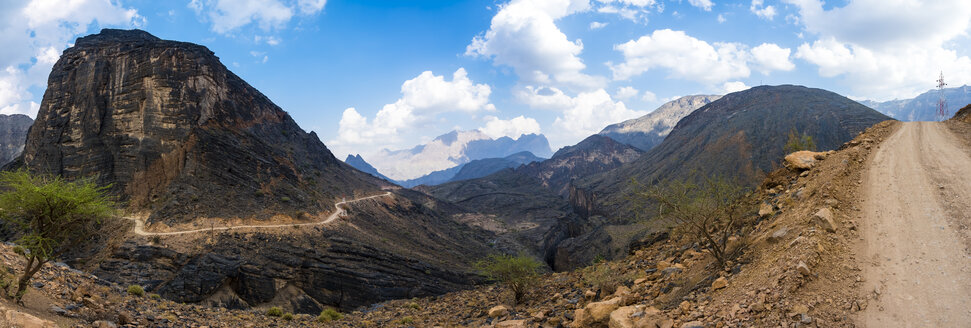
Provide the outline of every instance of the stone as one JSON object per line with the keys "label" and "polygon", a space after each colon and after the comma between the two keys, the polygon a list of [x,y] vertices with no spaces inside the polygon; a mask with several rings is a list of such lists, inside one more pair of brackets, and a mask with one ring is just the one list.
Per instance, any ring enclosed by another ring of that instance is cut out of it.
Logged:
{"label": "stone", "polygon": [[666,276],[683,272],[683,269],[678,267],[669,267],[661,271],[664,276]]}
{"label": "stone", "polygon": [[609,317],[608,326],[610,328],[634,328],[634,320],[630,317],[636,312],[638,312],[638,308],[635,306],[625,306],[617,309],[610,313]]}
{"label": "stone", "polygon": [[646,278],[639,278],[635,280],[634,281],[634,285],[640,285],[647,282],[649,280]]}
{"label": "stone", "polygon": [[790,316],[802,315],[803,314],[808,314],[809,309],[807,305],[797,304],[792,307],[790,312]]}
{"label": "stone", "polygon": [[792,169],[799,170],[808,170],[812,168],[817,162],[815,155],[820,153],[809,151],[799,151],[786,155],[784,159],[786,166]]}
{"label": "stone", "polygon": [[657,328],[655,327],[670,328],[673,326],[673,320],[669,319],[659,310],[653,307],[645,307],[641,305],[635,306],[627,306],[619,308],[611,313],[608,323],[608,327],[613,328]]}
{"label": "stone", "polygon": [[8,309],[0,306],[0,319],[4,320],[0,323],[4,327],[10,326],[8,327],[29,328],[56,328],[57,326],[54,322],[42,319],[27,313],[21,312],[14,309]]}
{"label": "stone", "polygon": [[714,281],[711,286],[712,290],[716,290],[727,287],[728,282],[726,278],[724,277],[720,277],[715,280]]}
{"label": "stone", "polygon": [[814,214],[811,220],[812,223],[822,228],[828,232],[836,232],[837,226],[834,220],[832,211],[828,208],[821,208]]}
{"label": "stone", "polygon": [[802,261],[801,261],[797,264],[796,268],[798,272],[804,276],[809,276],[811,273],[811,271],[807,264]]}
{"label": "stone", "polygon": [[759,210],[758,215],[763,218],[767,217],[773,214],[774,210],[772,205],[768,203],[762,203]]}
{"label": "stone", "polygon": [[579,328],[582,327],[587,327],[594,321],[588,311],[584,308],[577,308],[574,313],[574,317],[571,326]]}
{"label": "stone", "polygon": [[500,328],[528,328],[526,321],[526,320],[519,319],[521,320],[508,320],[502,321],[496,324],[495,327]]}
{"label": "stone", "polygon": [[689,313],[692,307],[690,302],[688,301],[684,301],[679,304],[679,309],[680,309],[682,313]]}
{"label": "stone", "polygon": [[119,327],[114,323],[109,321],[102,320],[98,320],[100,321],[96,321],[91,325],[96,328],[115,328]]}
{"label": "stone", "polygon": [[68,311],[62,308],[55,305],[53,305],[50,307],[50,311],[56,314],[64,316],[65,315],[67,315]]}
{"label": "stone", "polygon": [[681,325],[681,328],[705,328],[705,326],[703,322],[699,321],[691,321],[685,323]]}
{"label": "stone", "polygon": [[596,297],[597,293],[592,290],[586,290],[584,293],[584,297],[588,299],[593,299]]}
{"label": "stone", "polygon": [[781,240],[781,239],[785,237],[789,230],[789,229],[785,227],[782,227],[772,232],[767,239],[770,242],[777,242]]}
{"label": "stone", "polygon": [[631,290],[627,287],[622,285],[617,287],[614,296],[623,297],[621,296],[629,295],[631,294]]}
{"label": "stone", "polygon": [[620,307],[622,299],[617,297],[604,301],[598,302],[594,302],[587,304],[584,308],[590,316],[593,322],[600,322],[605,320],[609,317],[610,313]]}
{"label": "stone", "polygon": [[510,312],[510,308],[504,305],[499,305],[492,308],[488,311],[488,316],[492,318],[502,317],[508,315]]}

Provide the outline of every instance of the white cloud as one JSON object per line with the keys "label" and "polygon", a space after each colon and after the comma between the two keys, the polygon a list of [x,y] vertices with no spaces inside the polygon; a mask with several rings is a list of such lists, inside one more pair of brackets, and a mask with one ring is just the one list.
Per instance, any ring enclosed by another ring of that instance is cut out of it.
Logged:
{"label": "white cloud", "polygon": [[46,88],[47,78],[60,53],[76,36],[87,31],[89,27],[103,27],[112,26],[135,27],[143,25],[146,20],[134,9],[126,8],[109,0],[49,0],[17,1],[0,1],[0,44],[8,45],[0,48],[0,100],[0,113],[21,113],[35,116],[39,107],[33,94],[28,90],[32,87]]}
{"label": "white cloud", "polygon": [[622,100],[626,100],[637,96],[640,93],[637,89],[630,86],[626,86],[618,89],[614,96],[616,98]]}
{"label": "white cloud", "polygon": [[689,3],[693,6],[700,8],[706,11],[710,11],[714,4],[711,0],[689,0]]}
{"label": "white cloud", "polygon": [[770,5],[766,6],[763,6],[764,4],[763,0],[752,0],[750,7],[750,11],[759,17],[765,19],[769,20],[773,20],[774,16],[776,15],[776,11],[774,7]]}
{"label": "white cloud", "polygon": [[479,129],[482,132],[494,139],[500,138],[505,136],[515,139],[524,134],[537,134],[541,133],[540,125],[535,119],[525,117],[521,115],[509,120],[503,120],[493,116],[485,116],[486,122],[485,126]]}
{"label": "white cloud", "polygon": [[608,4],[616,3],[628,6],[641,7],[650,7],[656,5],[656,0],[596,0],[601,3]]}
{"label": "white cloud", "polygon": [[764,43],[751,49],[751,51],[757,71],[758,70],[767,76],[772,70],[785,71],[792,71],[796,66],[789,60],[791,50],[787,48],[782,48],[775,44]]}
{"label": "white cloud", "polygon": [[642,95],[641,100],[645,102],[653,102],[657,101],[657,96],[653,92],[646,90],[642,92]]}
{"label": "white cloud", "polygon": [[435,75],[430,71],[423,72],[416,77],[403,83],[401,89],[401,97],[393,103],[384,105],[371,122],[354,108],[345,109],[339,125],[337,138],[328,142],[328,146],[346,149],[355,146],[364,146],[374,149],[393,146],[402,141],[405,134],[419,133],[420,124],[432,121],[439,114],[447,112],[460,112],[473,113],[483,111],[495,111],[495,106],[488,101],[492,90],[487,84],[476,84],[469,79],[464,68],[460,68],[453,73],[451,81],[446,81],[444,76]]}
{"label": "white cloud", "polygon": [[723,23],[727,21],[723,14],[718,14],[717,16],[717,20],[719,23]]}
{"label": "white cloud", "polygon": [[282,28],[297,14],[308,15],[314,15],[323,10],[327,0],[193,0],[187,5],[198,14],[203,15],[211,24],[211,29],[215,32],[222,34],[229,34],[249,24],[254,24],[264,31],[270,31]]}
{"label": "white cloud", "polygon": [[798,8],[799,17],[792,22],[802,24],[807,34],[817,36],[816,40],[802,44],[794,56],[818,66],[820,76],[842,78],[852,92],[860,96],[880,100],[911,97],[932,87],[936,76],[942,70],[951,77],[953,85],[971,83],[971,58],[954,50],[952,42],[966,37],[971,25],[971,2],[966,1],[862,0],[851,0],[841,7],[826,9],[819,0],[785,0]]}
{"label": "white cloud", "polygon": [[532,84],[560,84],[585,89],[596,88],[606,83],[605,79],[587,75],[582,72],[586,67],[579,56],[584,47],[580,40],[571,40],[556,26],[555,21],[563,17],[591,9],[588,0],[514,0],[502,7],[492,19],[490,29],[480,36],[476,36],[467,47],[465,55],[491,58],[494,64],[512,67],[520,79]]}
{"label": "white cloud", "polygon": [[725,94],[730,93],[747,90],[751,87],[740,81],[733,81],[731,82],[727,82],[722,85],[722,89]]}
{"label": "white cloud", "polygon": [[593,21],[595,22],[591,22],[589,26],[589,29],[594,30],[602,28],[608,25],[608,23]]}
{"label": "white cloud", "polygon": [[562,110],[569,107],[573,104],[573,98],[567,95],[560,89],[553,87],[541,87],[527,86],[522,89],[515,92],[515,95],[519,101],[534,109],[558,110]]}
{"label": "white cloud", "polygon": [[767,75],[770,70],[789,69],[788,58],[780,58],[781,52],[777,50],[789,51],[772,44],[763,44],[758,47],[758,55],[752,53],[745,44],[716,42],[711,44],[687,35],[682,31],[664,30],[656,30],[651,34],[613,47],[624,55],[625,61],[619,64],[607,63],[613,73],[615,80],[625,80],[644,73],[655,68],[666,68],[670,73],[669,77],[689,80],[714,85],[733,79],[747,77],[751,74],[750,63]]}
{"label": "white cloud", "polygon": [[553,124],[554,129],[547,134],[554,149],[567,145],[574,144],[586,137],[597,133],[608,125],[644,115],[646,111],[629,110],[623,102],[615,102],[605,90],[600,89],[592,92],[582,92],[572,99],[569,107],[563,109],[561,116],[557,117]]}

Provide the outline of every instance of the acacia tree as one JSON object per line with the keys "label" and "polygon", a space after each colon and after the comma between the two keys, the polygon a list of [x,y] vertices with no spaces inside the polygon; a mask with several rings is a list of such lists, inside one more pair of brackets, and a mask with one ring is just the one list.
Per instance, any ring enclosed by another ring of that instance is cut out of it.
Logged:
{"label": "acacia tree", "polygon": [[712,254],[723,268],[739,249],[729,250],[727,246],[731,236],[740,230],[745,219],[752,211],[751,203],[748,198],[749,194],[744,188],[727,179],[718,177],[709,177],[698,183],[687,180],[671,180],[654,184],[650,186],[644,186],[634,181],[633,195],[635,203],[643,210],[657,209],[657,217],[668,222],[677,230],[684,232]]}
{"label": "acacia tree", "polygon": [[537,281],[542,263],[530,256],[523,254],[516,256],[500,254],[492,254],[485,258],[474,263],[473,267],[482,274],[491,279],[500,281],[505,284],[513,291],[515,300],[518,304],[522,300],[526,293]]}
{"label": "acacia tree", "polygon": [[15,241],[17,252],[25,258],[26,264],[20,277],[14,298],[19,302],[27,290],[31,277],[46,263],[75,247],[97,232],[97,225],[114,213],[116,202],[106,194],[107,187],[100,187],[91,180],[67,181],[58,176],[34,174],[24,170],[0,173],[0,219],[10,224],[21,233],[20,238]]}

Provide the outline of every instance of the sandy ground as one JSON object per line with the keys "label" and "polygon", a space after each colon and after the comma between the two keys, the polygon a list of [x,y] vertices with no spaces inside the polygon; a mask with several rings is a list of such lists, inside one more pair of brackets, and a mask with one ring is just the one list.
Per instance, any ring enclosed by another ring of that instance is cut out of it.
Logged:
{"label": "sandy ground", "polygon": [[867,327],[971,327],[971,255],[969,251],[968,228],[971,222],[971,156],[963,143],[941,123],[931,122],[905,123],[883,143],[872,158],[864,181],[863,224],[865,271],[865,291],[875,298],[866,309],[862,319]]}

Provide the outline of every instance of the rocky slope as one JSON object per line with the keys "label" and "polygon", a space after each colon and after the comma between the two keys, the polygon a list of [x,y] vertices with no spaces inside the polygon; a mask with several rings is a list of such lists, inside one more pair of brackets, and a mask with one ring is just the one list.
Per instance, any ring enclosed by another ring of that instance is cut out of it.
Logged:
{"label": "rocky slope", "polygon": [[[430,142],[408,149],[391,151],[386,149],[368,156],[370,162],[380,172],[389,177],[402,182],[419,179],[436,171],[441,171],[451,169],[457,173],[457,166],[477,159],[494,158],[501,158],[523,151],[527,151],[544,158],[548,157],[551,153],[547,139],[543,135],[531,134],[522,135],[515,139],[504,137],[493,139],[479,130],[471,131],[453,131],[438,137]],[[442,183],[448,179],[441,179],[441,173],[434,183]],[[415,185],[431,182],[429,180],[408,184]]]}
{"label": "rocky slope", "polygon": [[5,115],[0,113],[0,167],[14,160],[23,151],[27,133],[33,123],[32,119],[25,115],[19,114]]}
{"label": "rocky slope", "polygon": [[752,186],[758,183],[765,174],[779,167],[779,162],[783,156],[789,130],[812,137],[818,150],[832,150],[873,124],[889,118],[848,98],[824,90],[788,85],[777,86],[762,86],[730,94],[699,109],[682,119],[663,142],[637,160],[622,167],[579,182],[580,188],[600,199],[593,212],[604,213],[624,221],[635,218],[625,203],[625,195],[631,178],[649,184],[659,179],[695,178],[716,175],[734,178],[743,185]]}
{"label": "rocky slope", "polygon": [[[910,99],[902,99],[880,102],[866,100],[861,102],[863,104],[896,119],[903,121],[939,121],[945,119],[937,114],[937,105],[940,98],[940,92],[937,90],[930,90]],[[971,86],[964,86],[944,89],[944,95],[951,115],[958,109],[967,104],[971,103]]]}
{"label": "rocky slope", "polygon": [[524,151],[501,158],[489,158],[472,161],[461,166],[461,168],[448,182],[472,179],[483,177],[507,168],[516,168],[520,166],[544,160],[544,158],[538,157],[529,152]]}
{"label": "rocky slope", "polygon": [[697,109],[722,97],[718,95],[694,95],[682,97],[666,103],[644,116],[608,126],[598,134],[609,137],[619,142],[633,146],[643,151],[647,151],[661,143],[681,119]]}
{"label": "rocky slope", "polygon": [[349,154],[344,161],[345,163],[358,170],[372,175],[379,178],[389,181],[393,182],[393,180],[383,175],[377,171],[377,169],[372,166],[367,162],[363,158],[360,154],[354,155]]}
{"label": "rocky slope", "polygon": [[[303,132],[287,113],[227,69],[203,46],[159,39],[141,30],[106,30],[80,39],[55,63],[36,123],[28,135],[24,154],[7,168],[22,167],[61,175],[69,179],[93,176],[126,202],[128,219],[142,220],[147,233],[175,232],[179,235],[136,235],[129,220],[112,221],[88,246],[69,256],[68,262],[117,283],[142,285],[167,299],[237,308],[279,305],[292,312],[314,313],[327,306],[347,309],[381,300],[438,294],[471,286],[477,277],[469,273],[468,258],[483,257],[491,249],[485,244],[492,234],[451,220],[462,210],[413,191],[402,190],[381,179],[359,171],[336,159],[313,133]],[[315,224],[330,216],[339,200],[387,193],[391,195],[342,206],[347,213],[329,224]],[[211,231],[204,228],[272,225],[277,227]]]}

